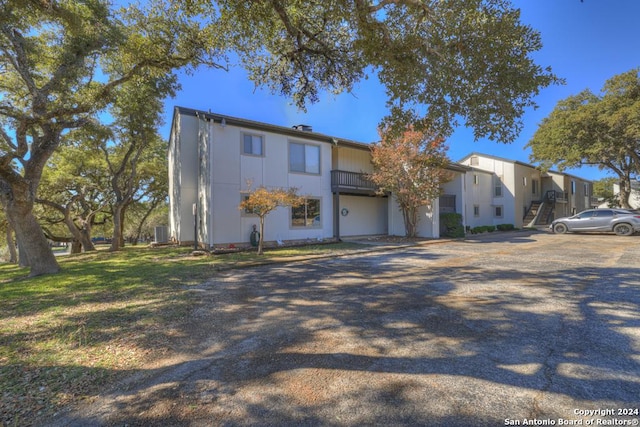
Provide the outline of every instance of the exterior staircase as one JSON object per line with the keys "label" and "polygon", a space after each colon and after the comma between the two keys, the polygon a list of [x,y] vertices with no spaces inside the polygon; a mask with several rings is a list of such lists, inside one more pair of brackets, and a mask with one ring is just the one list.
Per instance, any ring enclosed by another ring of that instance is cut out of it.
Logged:
{"label": "exterior staircase", "polygon": [[541,207],[541,211],[535,224],[536,225],[546,225],[550,224],[551,220],[551,215],[553,211],[553,205],[548,202],[544,202]]}
{"label": "exterior staircase", "polygon": [[537,201],[531,202],[531,205],[525,216],[522,221],[525,227],[533,227],[541,225],[549,225],[553,211],[553,204],[549,199],[544,201]]}
{"label": "exterior staircase", "polygon": [[523,220],[523,224],[528,227],[547,225],[550,223],[554,209],[555,199],[547,192],[543,201],[532,201],[530,206]]}
{"label": "exterior staircase", "polygon": [[543,202],[539,201],[532,201],[530,206],[524,218],[523,219],[523,224],[526,226],[531,226],[535,225],[535,220],[538,215],[538,212]]}

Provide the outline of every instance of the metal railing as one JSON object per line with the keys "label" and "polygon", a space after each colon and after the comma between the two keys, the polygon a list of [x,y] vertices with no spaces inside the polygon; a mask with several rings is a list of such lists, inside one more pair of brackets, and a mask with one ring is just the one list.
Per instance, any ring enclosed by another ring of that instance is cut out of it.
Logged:
{"label": "metal railing", "polygon": [[339,170],[331,170],[331,183],[332,191],[345,190],[356,190],[376,192],[378,188],[375,184],[368,179],[366,174]]}
{"label": "metal railing", "polygon": [[548,190],[545,194],[545,200],[547,200],[553,202],[558,202],[556,201],[564,202],[568,201],[568,193],[566,192],[557,191],[553,190]]}

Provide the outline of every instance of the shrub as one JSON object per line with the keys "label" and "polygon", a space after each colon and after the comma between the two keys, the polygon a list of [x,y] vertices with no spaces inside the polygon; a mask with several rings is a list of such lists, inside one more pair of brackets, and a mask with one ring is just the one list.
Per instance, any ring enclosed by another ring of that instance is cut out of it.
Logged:
{"label": "shrub", "polygon": [[510,231],[515,229],[514,225],[512,224],[499,224],[496,226],[499,231]]}
{"label": "shrub", "polygon": [[487,231],[486,226],[478,226],[473,228],[472,227],[471,232],[474,234],[479,234]]}
{"label": "shrub", "polygon": [[491,226],[486,226],[486,231],[490,232],[494,232],[496,229],[497,228],[493,225],[489,225]]}
{"label": "shrub", "polygon": [[444,237],[459,238],[465,236],[465,230],[462,223],[462,215],[457,213],[440,213],[440,219],[441,235]]}

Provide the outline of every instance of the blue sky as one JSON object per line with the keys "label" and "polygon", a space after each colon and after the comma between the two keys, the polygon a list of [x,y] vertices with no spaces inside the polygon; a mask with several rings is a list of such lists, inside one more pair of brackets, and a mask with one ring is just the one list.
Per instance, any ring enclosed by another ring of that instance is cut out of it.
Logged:
{"label": "blue sky", "polygon": [[[541,33],[543,48],[532,56],[542,67],[551,66],[555,74],[567,80],[565,85],[546,88],[534,99],[540,108],[528,110],[524,117],[524,128],[517,140],[509,145],[485,140],[474,141],[469,129],[459,128],[448,140],[450,159],[457,161],[473,150],[529,163],[529,151],[523,148],[535,132],[540,121],[550,113],[558,101],[588,88],[598,94],[605,81],[613,76],[640,66],[640,26],[637,21],[640,14],[640,0],[518,0],[513,4],[521,9],[521,20]],[[324,95],[318,103],[308,107],[307,112],[298,111],[286,98],[271,94],[267,89],[255,88],[241,68],[234,68],[228,72],[201,68],[193,75],[181,75],[182,89],[175,98],[166,101],[165,110],[166,123],[162,131],[164,138],[168,136],[173,107],[178,106],[204,110],[284,126],[309,123],[315,131],[365,143],[377,140],[377,126],[381,118],[387,113],[384,90],[374,77],[359,83],[352,94]],[[595,180],[610,175],[593,167],[583,167],[566,171],[582,177]]]}

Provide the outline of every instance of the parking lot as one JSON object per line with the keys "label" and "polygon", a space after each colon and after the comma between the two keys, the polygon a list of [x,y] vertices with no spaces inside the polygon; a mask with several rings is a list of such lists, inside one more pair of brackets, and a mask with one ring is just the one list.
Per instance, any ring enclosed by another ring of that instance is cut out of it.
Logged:
{"label": "parking lot", "polygon": [[637,425],[640,396],[640,236],[550,234],[543,232],[489,233],[463,241],[439,242],[395,250],[222,272],[193,290],[201,301],[187,317],[189,326],[177,331],[185,335],[182,357],[137,377],[124,386],[57,420],[58,425],[440,425]]}

